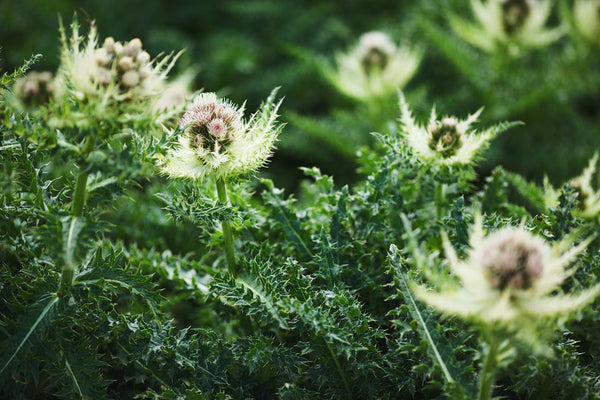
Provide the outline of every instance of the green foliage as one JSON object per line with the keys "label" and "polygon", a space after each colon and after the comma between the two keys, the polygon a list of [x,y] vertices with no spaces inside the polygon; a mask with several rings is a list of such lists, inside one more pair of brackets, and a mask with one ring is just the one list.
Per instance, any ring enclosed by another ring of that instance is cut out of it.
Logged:
{"label": "green foliage", "polygon": [[[149,47],[190,47],[179,60],[185,69],[197,59],[202,63],[196,86],[220,91],[251,110],[273,86],[282,85],[284,127],[272,166],[256,179],[225,182],[228,201],[218,200],[216,182],[175,181],[157,172],[157,166],[177,143],[182,106],[159,112],[141,100],[131,109],[125,99],[100,105],[69,93],[45,103],[24,107],[15,100],[17,83],[40,57],[36,55],[19,67],[13,53],[6,58],[14,73],[3,73],[0,84],[0,399],[333,399],[476,398],[478,377],[493,346],[485,332],[453,316],[443,316],[418,299],[415,288],[434,283],[444,290],[459,285],[443,243],[445,238],[461,260],[474,246],[471,231],[479,214],[486,232],[519,225],[548,242],[594,240],[574,258],[572,271],[556,293],[577,292],[598,284],[600,272],[598,217],[582,218],[582,192],[570,182],[556,190],[550,183],[580,173],[599,120],[593,95],[600,84],[597,48],[566,38],[516,58],[478,51],[452,33],[447,17],[468,11],[467,2],[361,2],[349,4],[342,14],[331,3],[310,1],[300,7],[288,0],[277,2],[228,1],[220,6],[202,2],[166,6],[154,1],[107,24],[110,5],[127,12],[127,5],[110,1],[100,9],[88,2],[82,6],[97,20],[102,36],[131,34],[128,26],[148,27]],[[403,92],[417,115],[426,113],[435,104],[439,114],[463,116],[485,105],[481,126],[493,126],[494,134],[515,127],[494,140],[480,165],[436,165],[420,160],[402,137],[397,98],[358,105],[326,85],[322,67],[364,31],[381,28],[426,50],[419,71]],[[596,398],[600,374],[599,305],[597,301],[550,326],[549,357],[537,355],[526,345],[511,337],[499,344],[492,395],[508,398]],[[0,5],[0,22],[16,11],[43,12],[29,4],[9,1]],[[41,27],[33,26],[23,34],[26,45]],[[227,269],[229,250],[234,250],[236,269]],[[269,122],[275,104],[259,116]],[[56,3],[63,13],[71,7],[69,1]],[[227,244],[224,226],[230,226],[233,239]],[[153,14],[166,16],[160,28]],[[577,149],[563,145],[574,140],[576,134]],[[557,18],[568,8],[565,1]]]}

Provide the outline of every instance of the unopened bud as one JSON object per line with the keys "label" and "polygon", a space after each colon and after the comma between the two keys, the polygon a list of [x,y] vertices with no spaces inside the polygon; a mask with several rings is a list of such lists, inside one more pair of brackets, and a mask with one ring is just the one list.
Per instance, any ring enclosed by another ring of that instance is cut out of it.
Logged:
{"label": "unopened bud", "polygon": [[152,74],[152,68],[148,65],[143,65],[145,66],[141,66],[138,71],[139,74],[141,79],[144,79],[148,77]]}
{"label": "unopened bud", "polygon": [[105,68],[98,68],[96,75],[96,80],[99,84],[103,85],[107,85],[111,82],[112,78],[112,74],[111,71]]}
{"label": "unopened bud", "polygon": [[114,53],[115,51],[115,42],[113,38],[114,37],[107,37],[104,41],[103,46],[107,53]]}
{"label": "unopened bud", "polygon": [[131,88],[132,87],[137,86],[140,80],[138,73],[134,71],[126,71],[121,78],[122,83],[126,86]]}
{"label": "unopened bud", "polygon": [[150,58],[150,55],[145,51],[141,51],[137,56],[137,62],[143,65],[149,62]]}
{"label": "unopened bud", "polygon": [[141,50],[142,46],[142,41],[138,38],[134,38],[125,45],[125,52],[131,57],[136,57]]}
{"label": "unopened bud", "polygon": [[133,64],[133,60],[132,58],[128,56],[123,56],[118,62],[118,66],[121,71],[128,71],[132,68]]}
{"label": "unopened bud", "polygon": [[99,48],[95,50],[94,57],[95,61],[98,66],[105,66],[110,62],[109,57],[105,48]]}

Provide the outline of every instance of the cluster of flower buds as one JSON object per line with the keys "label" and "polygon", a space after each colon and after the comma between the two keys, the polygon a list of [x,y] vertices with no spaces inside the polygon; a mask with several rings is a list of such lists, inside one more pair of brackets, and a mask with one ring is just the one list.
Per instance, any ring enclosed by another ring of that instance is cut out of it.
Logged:
{"label": "cluster of flower buds", "polygon": [[444,157],[449,157],[455,155],[457,151],[462,145],[462,138],[463,134],[458,126],[458,120],[453,117],[446,117],[438,121],[432,121],[427,128],[431,136],[430,136],[428,145],[430,149],[435,151]]}
{"label": "cluster of flower buds", "polygon": [[15,85],[15,92],[19,99],[26,105],[45,104],[53,97],[55,90],[55,85],[52,73],[47,71],[39,72],[32,71],[18,80]]}
{"label": "cluster of flower buds", "polygon": [[102,47],[95,49],[94,58],[98,68],[97,70],[96,81],[102,85],[108,85],[115,80],[126,90],[138,86],[143,86],[146,79],[153,75],[153,70],[150,63],[150,56],[147,52],[142,50],[142,43],[140,39],[136,38],[124,43],[117,42],[111,37],[107,37],[104,42]]}

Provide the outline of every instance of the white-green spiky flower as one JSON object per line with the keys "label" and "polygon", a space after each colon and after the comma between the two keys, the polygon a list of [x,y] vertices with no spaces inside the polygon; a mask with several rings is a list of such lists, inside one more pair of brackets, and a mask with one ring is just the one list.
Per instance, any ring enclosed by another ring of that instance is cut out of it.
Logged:
{"label": "white-green spiky flower", "polygon": [[402,127],[402,134],[409,146],[417,157],[424,161],[440,165],[466,165],[472,163],[483,150],[488,147],[490,140],[501,130],[499,125],[481,132],[477,132],[470,128],[481,113],[482,109],[469,116],[464,120],[460,120],[454,117],[446,117],[439,119],[433,107],[427,126],[418,125],[413,118],[408,105],[402,93],[400,93],[399,100],[401,115],[400,120]]}
{"label": "white-green spiky flower", "polygon": [[571,242],[564,241],[550,247],[543,239],[532,234],[523,227],[507,227],[484,236],[481,217],[477,216],[470,237],[470,248],[466,260],[460,260],[444,234],[443,238],[445,253],[452,272],[460,281],[460,287],[447,288],[442,291],[432,291],[422,287],[417,287],[416,292],[420,299],[447,315],[455,315],[470,320],[474,320],[495,328],[506,328],[510,330],[519,331],[523,339],[534,341],[537,328],[546,321],[565,318],[571,313],[589,303],[600,293],[600,285],[572,294],[561,294],[560,286],[575,270],[567,268],[587,245],[589,240],[574,247]]}
{"label": "white-green spiky flower", "polygon": [[71,24],[72,32],[68,38],[61,22],[62,55],[58,73],[71,97],[85,104],[93,104],[97,107],[92,112],[99,116],[106,114],[111,118],[109,108],[118,105],[122,108],[121,113],[133,116],[137,113],[151,111],[151,106],[161,94],[165,88],[164,80],[177,57],[166,57],[158,62],[152,61],[150,54],[143,50],[141,39],[136,38],[126,42],[119,42],[108,36],[99,47],[96,25],[92,24],[86,38],[79,35],[79,26],[76,20]]}
{"label": "white-green spiky flower", "polygon": [[451,26],[456,33],[471,44],[488,52],[502,52],[506,51],[511,55],[518,55],[522,49],[529,48],[543,47],[557,40],[564,34],[565,30],[561,27],[550,29],[545,26],[551,12],[552,4],[549,0],[487,0],[483,2],[479,0],[471,0],[471,6],[477,22],[473,23],[455,16],[450,17]]}
{"label": "white-green spiky flower", "polygon": [[[578,193],[578,207],[572,212],[579,217],[586,219],[593,219],[600,215],[600,190],[596,190],[592,183],[597,167],[599,153],[595,153],[589,162],[587,167],[583,170],[582,174],[570,180],[571,187]],[[544,180],[544,200],[548,208],[557,206],[559,202],[560,191],[552,186],[547,177]]]}
{"label": "white-green spiky flower", "polygon": [[327,77],[337,89],[350,97],[360,100],[366,100],[393,95],[398,89],[404,87],[416,72],[421,59],[421,53],[404,46],[397,46],[386,33],[376,31],[371,31],[361,36],[357,45],[346,53],[340,53],[336,54],[337,69],[328,71]]}
{"label": "white-green spiky flower", "polygon": [[218,98],[215,93],[202,93],[193,100],[180,122],[180,127],[183,131],[178,138],[178,144],[161,163],[162,171],[170,176],[196,179],[215,178],[225,180],[252,172],[264,165],[271,154],[282,125],[277,124],[277,111],[281,102],[274,103],[275,89],[258,111],[247,121],[243,121],[243,107],[236,107],[226,100]]}
{"label": "white-green spiky flower", "polygon": [[600,45],[600,0],[576,0],[573,6],[573,18],[576,29],[589,41]]}

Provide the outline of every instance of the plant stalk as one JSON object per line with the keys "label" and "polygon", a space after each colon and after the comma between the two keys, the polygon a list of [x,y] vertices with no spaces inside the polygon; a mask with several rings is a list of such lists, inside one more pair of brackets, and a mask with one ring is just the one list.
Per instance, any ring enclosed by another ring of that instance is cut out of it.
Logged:
{"label": "plant stalk", "polygon": [[445,210],[446,196],[445,191],[446,193],[446,184],[438,182],[435,187],[434,198],[435,205],[436,209],[436,216],[438,220],[441,220],[444,215]]}
{"label": "plant stalk", "polygon": [[[84,172],[82,166],[79,166],[79,170],[75,186],[71,207],[71,216],[81,216],[85,202],[87,183],[88,177],[88,172]],[[95,135],[91,135],[86,138],[82,152],[81,156],[85,157],[92,151],[95,144]]]}
{"label": "plant stalk", "polygon": [[[82,215],[85,202],[87,189],[88,173],[85,166],[79,165],[79,169],[76,180],[71,205],[71,217],[75,220]],[[60,285],[56,296],[63,298],[69,293],[73,283],[75,268],[75,264],[72,258],[72,248],[70,244],[67,247],[64,263],[62,268]],[[85,157],[93,150],[95,143],[96,135],[89,135],[85,140],[83,148],[80,156]],[[69,239],[76,243],[76,233],[74,237]]]}
{"label": "plant stalk", "polygon": [[491,397],[497,368],[498,358],[497,360],[499,345],[499,340],[491,334],[488,351],[485,357],[480,377],[478,400],[491,400]]}
{"label": "plant stalk", "polygon": [[[223,220],[222,223],[223,238],[224,242],[225,252],[228,269],[232,276],[237,277],[237,267],[235,257],[233,242],[233,238],[232,229],[230,224],[228,220]],[[228,200],[225,181],[221,178],[216,178],[216,184],[218,196],[219,201],[224,204],[228,204]]]}

